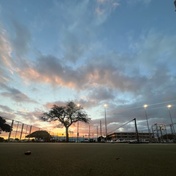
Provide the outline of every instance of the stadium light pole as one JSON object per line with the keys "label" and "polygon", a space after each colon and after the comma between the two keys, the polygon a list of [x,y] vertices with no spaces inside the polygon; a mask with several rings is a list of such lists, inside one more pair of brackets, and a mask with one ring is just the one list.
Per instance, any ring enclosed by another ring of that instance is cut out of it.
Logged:
{"label": "stadium light pole", "polygon": [[171,128],[172,130],[171,131],[174,136],[175,139],[175,131],[173,122],[172,117],[170,110],[170,107],[171,109],[172,105],[167,105],[168,110],[171,122]]}
{"label": "stadium light pole", "polygon": [[105,131],[106,141],[107,139],[107,126],[106,113],[107,104],[104,104],[105,116]]}
{"label": "stadium light pole", "polygon": [[100,135],[102,138],[102,130],[101,119],[100,122]]}
{"label": "stadium light pole", "polygon": [[146,103],[143,107],[144,107],[146,120],[147,121],[147,125],[150,141],[151,139],[151,137],[149,125],[147,111],[146,110],[148,106]]}
{"label": "stadium light pole", "polygon": [[97,132],[97,142],[98,140],[98,126],[96,126]]}

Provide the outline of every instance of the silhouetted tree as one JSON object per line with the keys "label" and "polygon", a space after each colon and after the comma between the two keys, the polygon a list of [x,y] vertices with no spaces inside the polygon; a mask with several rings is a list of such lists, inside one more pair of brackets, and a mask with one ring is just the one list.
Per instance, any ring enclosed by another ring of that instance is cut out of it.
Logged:
{"label": "silhouetted tree", "polygon": [[68,130],[70,126],[74,123],[78,122],[79,121],[83,122],[88,123],[90,119],[89,119],[87,114],[83,111],[83,107],[81,106],[76,105],[73,101],[69,102],[64,106],[60,106],[54,105],[48,113],[44,113],[44,116],[42,118],[43,120],[48,121],[54,121],[58,120],[65,128],[66,132],[66,142],[70,141],[69,140],[69,134]]}
{"label": "silhouetted tree", "polygon": [[51,135],[46,131],[40,130],[42,131],[36,131],[26,136],[26,138],[32,138],[43,139],[45,141],[50,141],[51,137]]}
{"label": "silhouetted tree", "polygon": [[2,117],[0,115],[0,134],[2,130],[3,131],[8,132],[12,131],[12,129],[10,125],[6,124],[6,120]]}

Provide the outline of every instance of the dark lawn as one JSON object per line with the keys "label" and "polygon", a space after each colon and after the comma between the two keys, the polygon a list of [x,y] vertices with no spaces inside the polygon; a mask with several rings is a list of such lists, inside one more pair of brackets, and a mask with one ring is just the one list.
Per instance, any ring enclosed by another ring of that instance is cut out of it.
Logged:
{"label": "dark lawn", "polygon": [[[108,143],[98,144],[83,144],[71,143],[67,144],[57,143],[0,143],[0,176],[176,176],[176,145],[172,144],[112,144]],[[30,150],[32,154],[28,156],[24,155],[24,151]]]}

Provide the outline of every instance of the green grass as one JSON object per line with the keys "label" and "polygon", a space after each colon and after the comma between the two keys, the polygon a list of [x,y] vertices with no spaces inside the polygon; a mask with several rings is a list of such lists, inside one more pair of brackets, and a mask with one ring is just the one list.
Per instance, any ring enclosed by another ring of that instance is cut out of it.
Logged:
{"label": "green grass", "polygon": [[[115,144],[82,144],[72,143],[67,144],[57,143],[0,143],[0,175],[5,176],[176,176],[176,145],[172,144]],[[28,156],[24,155],[24,151],[30,150],[32,154]]]}

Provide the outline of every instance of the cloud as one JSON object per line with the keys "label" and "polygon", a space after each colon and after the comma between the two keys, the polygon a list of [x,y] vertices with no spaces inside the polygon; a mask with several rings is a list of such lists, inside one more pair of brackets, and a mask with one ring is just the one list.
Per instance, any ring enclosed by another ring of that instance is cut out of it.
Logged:
{"label": "cloud", "polygon": [[[83,64],[75,68],[65,62],[61,59],[53,56],[42,56],[32,65],[34,66],[21,69],[19,73],[25,80],[48,83],[55,86],[71,88],[79,92],[79,94],[85,94],[79,98],[75,99],[86,108],[90,110],[94,107],[99,107],[103,101],[109,103],[108,118],[109,129],[114,127],[110,124],[113,122],[119,122],[120,125],[135,117],[140,121],[139,130],[145,125],[145,115],[143,109],[143,104],[154,104],[160,102],[165,102],[173,99],[173,96],[176,92],[174,88],[176,85],[176,81],[175,72],[171,68],[176,67],[176,63],[174,59],[175,53],[174,47],[175,45],[175,36],[164,35],[151,30],[148,33],[142,34],[137,42],[131,56],[108,52],[102,56],[98,54],[88,60],[87,65]],[[157,121],[161,123],[169,123],[168,119],[164,119],[163,114],[165,114],[165,109],[163,105],[154,110],[150,110],[154,115],[149,115],[150,125]],[[119,108],[124,111],[119,112]],[[99,115],[101,116],[103,121],[103,115]],[[102,87],[107,87],[106,89]]]}
{"label": "cloud", "polygon": [[[0,110],[0,116],[5,118],[6,119],[10,120],[8,119],[10,119],[14,120],[12,119],[15,119],[15,114],[12,112],[7,112],[2,110],[1,112]],[[9,121],[7,121],[7,122],[8,122]],[[10,122],[11,124],[11,121]]]}
{"label": "cloud", "polygon": [[119,0],[97,0],[97,5],[95,11],[96,17],[97,15],[97,20],[98,24],[100,24],[104,23],[115,9],[120,5]]}
{"label": "cloud", "polygon": [[66,102],[64,101],[57,101],[53,102],[49,102],[44,105],[44,106],[47,110],[52,108],[54,104],[55,105],[60,106],[64,106]]}
{"label": "cloud", "polygon": [[[54,1],[54,8],[50,9],[56,18],[59,25],[58,30],[59,48],[61,48],[65,62],[77,63],[76,62],[81,59],[80,58],[84,56],[84,54],[88,49],[89,48],[92,37],[94,37],[94,29],[96,28],[95,24],[93,24],[94,19],[92,14],[93,8],[93,7],[90,0],[79,1],[79,4],[77,0],[72,0],[70,1],[64,1],[62,2]],[[58,11],[60,12],[58,15]]]}
{"label": "cloud", "polygon": [[[169,66],[176,63],[174,59],[174,57],[176,53],[174,45],[175,45],[176,37],[175,35],[164,35],[164,34],[154,30],[150,30],[141,37],[141,42],[140,40],[138,44],[137,56],[137,60],[140,64],[143,63],[143,65],[147,65],[149,69],[153,70],[152,69],[158,65],[156,64],[161,64],[163,63],[168,65]],[[169,58],[169,62],[165,60],[168,58]]]}
{"label": "cloud", "polygon": [[73,88],[78,90],[84,88],[88,88],[96,85],[107,86],[114,89],[118,89],[121,91],[137,91],[145,82],[147,78],[139,76],[128,75],[123,72],[122,68],[119,67],[118,62],[112,60],[112,63],[106,63],[108,61],[100,59],[92,60],[86,65],[78,67],[76,70],[74,68],[67,66],[63,64],[62,60],[52,56],[43,56],[37,60],[36,66],[29,68],[22,68],[19,73],[25,79],[38,82],[44,82],[52,84],[56,86],[60,86]]}
{"label": "cloud", "polygon": [[86,41],[82,41],[81,36],[87,35],[87,38],[92,36],[91,35],[88,31],[89,31],[88,29],[84,29],[84,27],[81,27],[81,31],[79,33],[79,37],[78,34],[79,26],[78,24],[78,29],[75,29],[75,31],[70,31],[66,29],[63,32],[61,47],[62,47],[64,55],[64,60],[67,61],[74,63],[75,63],[80,60],[80,58],[84,56],[85,52],[87,52],[89,45],[90,39],[89,39]]}
{"label": "cloud", "polygon": [[13,122],[10,119],[14,120],[13,124],[13,128],[17,127],[15,126],[18,125],[20,129],[22,124],[26,125],[24,127],[23,134],[28,131],[29,133],[29,126],[32,126],[32,131],[41,130],[39,129],[48,130],[53,130],[56,124],[54,123],[50,123],[42,122],[39,117],[41,117],[42,113],[42,112],[37,110],[29,112],[29,111],[20,110],[18,111],[13,111],[12,113],[8,112],[1,112],[0,110],[0,116],[4,117],[6,119],[7,123],[11,124]]}
{"label": "cloud", "polygon": [[24,71],[23,69],[19,72],[22,77],[28,80],[44,82],[52,84],[56,86],[60,86],[77,87],[78,82],[81,81],[81,74],[70,67],[66,66],[65,67],[62,63],[62,60],[55,58],[57,57],[51,56],[43,56],[37,60],[37,64],[32,68],[24,68]]}
{"label": "cloud", "polygon": [[173,68],[176,67],[176,62],[174,58],[174,57],[176,53],[174,48],[175,44],[176,36],[165,35],[161,33],[151,30],[149,32],[142,36],[140,42],[138,42],[136,52],[134,56],[134,63],[138,63],[139,70],[139,74],[144,76],[146,79],[145,83],[142,85],[140,89],[141,99],[146,100],[144,101],[149,102],[152,100],[156,102],[161,102],[167,100],[172,99],[172,95],[175,94],[174,85],[176,85],[175,73],[176,73]]}
{"label": "cloud", "polygon": [[134,1],[128,0],[127,2],[131,4],[138,3],[143,3],[147,5],[148,4],[152,2],[152,0],[132,0]]}
{"label": "cloud", "polygon": [[[113,99],[116,93],[123,92],[130,93],[138,96],[135,98],[144,98],[144,92],[149,98],[156,94],[160,94],[160,92],[165,93],[172,87],[174,87],[175,83],[175,79],[172,75],[168,74],[169,70],[166,65],[155,65],[156,67],[154,71],[148,76],[141,76],[140,72],[132,75],[126,73],[123,65],[121,69],[119,64],[118,66],[118,60],[116,64],[112,62],[112,64],[107,64],[106,61],[101,60],[101,64],[98,60],[92,61],[85,66],[77,70],[75,70],[71,67],[66,66],[61,64],[61,60],[51,56],[43,57],[39,59],[37,64],[35,68],[31,68],[25,69],[20,72],[23,77],[31,81],[41,82],[45,82],[57,86],[72,88],[79,91],[84,90],[90,91],[89,96],[98,100],[100,100],[101,96],[103,101],[103,95],[105,94]],[[107,86],[108,88],[106,91],[101,88],[103,86]],[[154,93],[152,87],[157,87]],[[96,91],[99,93],[92,93]],[[160,68],[161,67],[164,69],[160,70]],[[113,91],[107,91],[108,89]],[[159,79],[161,77],[164,79]]]}
{"label": "cloud", "polygon": [[0,25],[0,64],[1,62],[0,67],[0,82],[9,82],[7,81],[11,79],[10,78],[9,73],[13,73],[13,65],[14,63],[12,59],[11,60],[12,47],[7,36],[6,30],[5,30],[1,24]]}
{"label": "cloud", "polygon": [[1,109],[5,112],[13,112],[13,110],[7,106],[0,105],[0,109]]}
{"label": "cloud", "polygon": [[0,29],[0,52],[1,56],[0,54],[1,63],[5,66],[7,66],[11,67],[12,65],[11,55],[12,49],[9,41],[8,40],[6,32],[1,26]]}
{"label": "cloud", "polygon": [[0,70],[0,82],[3,83],[8,83],[8,82],[13,80],[13,74],[14,74],[23,66],[27,63],[24,58],[22,58],[27,51],[28,47],[28,43],[30,36],[27,29],[19,24],[18,22],[14,21],[13,22],[15,36],[14,39],[12,39],[13,37],[10,39],[9,33],[4,29],[2,23],[0,26],[0,63],[1,61]]}
{"label": "cloud", "polygon": [[12,24],[14,30],[13,33],[14,31],[14,36],[11,38],[13,38],[12,41],[14,52],[16,53],[17,57],[22,56],[27,53],[29,48],[29,44],[31,37],[29,30],[25,26],[21,24],[16,20],[12,20],[12,22],[13,26]]}
{"label": "cloud", "polygon": [[[50,9],[56,18],[59,25],[58,32],[59,47],[62,51],[62,54],[65,61],[66,62],[76,63],[85,59],[86,55],[91,53],[93,51],[91,50],[95,45],[95,41],[99,41],[98,37],[99,35],[99,27],[109,18],[111,13],[115,10],[119,2],[115,0],[107,0],[103,2],[86,0],[77,2],[79,1],[71,0],[73,1],[62,2],[54,1],[54,8]],[[60,13],[64,15],[58,15],[58,10]]]}
{"label": "cloud", "polygon": [[0,94],[5,97],[7,98],[7,97],[15,101],[16,102],[23,102],[34,103],[38,103],[34,100],[32,100],[26,95],[17,89],[13,88],[11,88],[7,86],[4,84],[0,84],[0,87],[6,90],[5,92],[1,92]]}
{"label": "cloud", "polygon": [[109,88],[102,87],[98,87],[96,88],[92,88],[89,92],[89,93],[88,97],[92,100],[96,100],[97,102],[111,100],[112,102],[115,98],[115,95],[113,94],[113,90]]}

